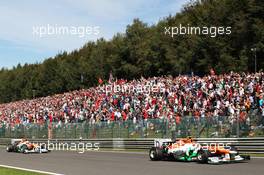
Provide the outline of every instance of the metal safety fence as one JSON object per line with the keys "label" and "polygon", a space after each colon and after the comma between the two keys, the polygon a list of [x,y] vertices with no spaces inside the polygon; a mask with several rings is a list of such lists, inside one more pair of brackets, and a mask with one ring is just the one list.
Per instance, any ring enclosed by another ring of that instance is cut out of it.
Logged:
{"label": "metal safety fence", "polygon": [[0,138],[17,138],[24,137],[34,139],[45,139],[49,138],[58,139],[80,139],[78,138],[87,139],[114,138],[176,138],[190,136],[198,138],[224,138],[255,137],[264,136],[263,119],[255,116],[249,117],[245,120],[238,120],[229,116],[203,117],[198,118],[193,116],[185,116],[178,119],[154,119],[138,120],[116,121],[100,121],[93,123],[87,120],[81,123],[69,123],[65,124],[60,122],[56,123],[34,124],[30,123],[14,125],[13,126],[6,124],[0,122]]}

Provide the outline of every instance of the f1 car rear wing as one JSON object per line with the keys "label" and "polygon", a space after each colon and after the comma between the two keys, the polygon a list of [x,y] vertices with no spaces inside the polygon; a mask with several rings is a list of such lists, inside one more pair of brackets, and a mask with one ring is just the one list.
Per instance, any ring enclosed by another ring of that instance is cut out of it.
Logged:
{"label": "f1 car rear wing", "polygon": [[12,145],[17,142],[21,142],[23,140],[21,139],[11,139],[11,143]]}

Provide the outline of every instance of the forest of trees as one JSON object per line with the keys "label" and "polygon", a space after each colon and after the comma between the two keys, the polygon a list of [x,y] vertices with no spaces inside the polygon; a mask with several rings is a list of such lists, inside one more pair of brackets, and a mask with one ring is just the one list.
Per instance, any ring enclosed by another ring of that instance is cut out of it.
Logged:
{"label": "forest of trees", "polygon": [[[264,48],[264,4],[263,0],[200,0],[190,2],[183,7],[180,13],[166,17],[161,20],[155,25],[149,25],[143,22],[139,19],[134,19],[133,23],[127,26],[126,31],[116,34],[112,39],[108,41],[102,38],[94,42],[88,42],[81,48],[70,53],[65,52],[57,55],[53,58],[46,59],[43,63],[33,64],[18,65],[12,69],[2,69],[0,72],[0,103],[55,94],[82,88],[86,88],[97,85],[99,77],[106,81],[109,77],[109,73],[112,72],[113,76],[119,78],[131,79],[138,78],[142,76],[147,77],[166,75],[190,74],[192,72],[199,75],[207,74],[211,67],[218,73],[223,73],[231,71],[242,72],[254,72],[254,53],[250,50],[257,47],[257,69],[260,70],[264,67],[264,60],[263,56]],[[163,33],[166,26],[177,26],[180,24],[194,26],[228,26],[232,27],[232,33],[229,35],[224,35],[213,37],[202,35],[184,35],[172,37]]]}

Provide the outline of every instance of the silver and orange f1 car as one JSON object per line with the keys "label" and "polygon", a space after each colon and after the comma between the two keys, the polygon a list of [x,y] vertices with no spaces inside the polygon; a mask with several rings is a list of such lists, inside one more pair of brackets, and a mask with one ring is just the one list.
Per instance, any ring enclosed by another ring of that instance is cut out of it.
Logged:
{"label": "silver and orange f1 car", "polygon": [[6,150],[8,152],[14,152],[27,154],[30,153],[46,153],[51,152],[43,145],[35,144],[30,142],[26,139],[12,139],[11,142],[11,144],[7,145]]}
{"label": "silver and orange f1 car", "polygon": [[177,141],[173,141],[170,139],[156,139],[154,142],[154,147],[151,148],[149,152],[149,156],[152,161],[161,160],[165,160],[188,161],[194,161],[200,163],[217,164],[235,162],[240,162],[250,160],[250,155],[240,155],[234,146],[224,146],[215,144],[213,145],[209,145],[203,146],[195,141],[191,138],[187,138],[185,139],[180,139]]}

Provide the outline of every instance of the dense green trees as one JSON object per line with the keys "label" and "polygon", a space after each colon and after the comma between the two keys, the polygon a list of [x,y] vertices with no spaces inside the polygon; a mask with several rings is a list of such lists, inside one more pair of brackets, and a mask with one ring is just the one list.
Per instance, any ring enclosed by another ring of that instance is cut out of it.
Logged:
{"label": "dense green trees", "polygon": [[[86,88],[97,85],[99,77],[106,81],[109,77],[111,71],[115,77],[129,79],[138,78],[142,76],[147,77],[165,75],[175,75],[194,72],[200,75],[207,73],[210,68],[214,68],[217,73],[222,73],[230,71],[247,72],[254,72],[254,54],[250,48],[257,48],[258,68],[256,69],[261,70],[264,66],[263,54],[264,50],[264,4],[263,0],[200,0],[198,1],[193,1],[183,7],[181,13],[167,17],[162,20],[156,25],[150,26],[136,18],[132,24],[128,25],[125,33],[118,33],[109,42],[103,39],[99,39],[95,42],[89,42],[81,48],[70,53],[61,53],[54,57],[47,59],[42,64],[18,65],[10,70],[2,69],[0,72],[0,102],[7,102],[26,98],[30,98],[49,95],[82,88]],[[165,34],[165,27],[179,26],[181,24],[187,26],[201,27],[205,26],[210,27],[215,26],[232,27],[230,35],[224,35],[213,37],[206,35],[180,35],[172,37]]]}

